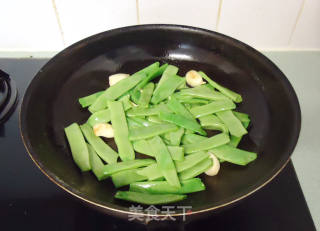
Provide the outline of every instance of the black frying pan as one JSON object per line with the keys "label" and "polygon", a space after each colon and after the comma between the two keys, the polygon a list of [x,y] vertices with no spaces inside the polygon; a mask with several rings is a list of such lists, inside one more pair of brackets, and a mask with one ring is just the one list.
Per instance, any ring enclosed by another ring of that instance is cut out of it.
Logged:
{"label": "black frying pan", "polygon": [[[202,192],[190,194],[187,199],[175,205],[192,206],[192,214],[200,215],[206,212],[218,210],[243,199],[268,183],[282,170],[288,161],[297,141],[300,129],[301,118],[299,105],[296,94],[286,77],[273,63],[260,53],[247,45],[224,35],[206,30],[184,26],[166,25],[143,25],[112,30],[85,39],[67,48],[50,60],[37,74],[26,91],[22,104],[20,118],[21,135],[32,160],[50,180],[65,190],[86,203],[109,214],[124,217],[128,216],[130,203],[116,200],[112,197],[116,191],[110,180],[98,182],[92,173],[81,173],[74,163],[64,133],[63,128],[75,121],[84,123],[90,114],[81,108],[76,99],[107,88],[107,76],[117,72],[132,73],[153,62],[160,60],[180,67],[179,74],[184,75],[188,69],[202,70],[221,84],[243,95],[243,102],[238,106],[239,111],[251,114],[252,122],[248,134],[242,141],[240,147],[260,154],[256,161],[244,167],[223,163],[219,175],[214,177],[202,176],[207,189]],[[176,214],[181,214],[181,210],[175,210]],[[116,148],[114,143],[110,142],[111,147]]]}

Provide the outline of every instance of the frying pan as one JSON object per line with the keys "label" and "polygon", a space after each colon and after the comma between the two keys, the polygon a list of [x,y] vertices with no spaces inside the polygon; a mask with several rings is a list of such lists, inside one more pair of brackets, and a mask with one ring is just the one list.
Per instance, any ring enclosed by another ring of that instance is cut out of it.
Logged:
{"label": "frying pan", "polygon": [[[113,199],[116,190],[109,179],[99,183],[91,172],[81,173],[73,162],[63,129],[73,122],[84,123],[89,116],[89,112],[81,108],[77,101],[78,98],[107,88],[108,75],[119,72],[132,73],[155,61],[166,62],[179,66],[179,75],[184,75],[189,69],[202,70],[216,81],[242,95],[244,101],[238,105],[238,110],[249,114],[252,120],[248,135],[241,141],[240,148],[259,153],[257,160],[245,167],[223,163],[219,174],[215,177],[201,176],[207,188],[201,192],[190,194],[186,200],[175,204],[174,212],[177,217],[182,216],[182,211],[176,206],[193,206],[188,215],[204,215],[212,211],[219,212],[222,208],[232,205],[258,190],[272,180],[286,165],[295,146],[299,135],[301,120],[301,113],[297,97],[287,78],[273,63],[260,53],[242,42],[218,33],[198,28],[175,25],[143,25],[116,29],[98,34],[85,39],[65,49],[49,61],[36,75],[26,91],[21,108],[20,119],[21,136],[28,152],[33,161],[48,178],[60,187],[85,203],[108,214],[124,218],[133,213],[130,209],[131,203]],[[116,149],[114,142],[108,141],[109,145]]]}

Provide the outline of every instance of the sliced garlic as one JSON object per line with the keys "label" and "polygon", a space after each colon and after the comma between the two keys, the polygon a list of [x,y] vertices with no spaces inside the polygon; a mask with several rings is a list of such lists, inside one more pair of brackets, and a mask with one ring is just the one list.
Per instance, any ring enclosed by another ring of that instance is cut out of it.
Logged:
{"label": "sliced garlic", "polygon": [[209,158],[211,158],[213,162],[213,163],[212,167],[208,169],[205,173],[207,175],[212,176],[217,175],[220,169],[220,163],[216,156],[212,153],[211,152]]}
{"label": "sliced garlic", "polygon": [[191,86],[191,87],[195,87],[200,85],[205,84],[205,83],[202,78],[200,74],[196,71],[195,70],[191,70],[186,73],[186,80],[187,84]]}
{"label": "sliced garlic", "polygon": [[113,138],[114,136],[114,132],[111,124],[107,123],[98,123],[100,124],[95,124],[93,128],[94,133],[96,136],[100,136],[108,138]]}
{"label": "sliced garlic", "polygon": [[129,74],[119,73],[111,75],[109,77],[109,84],[110,86],[114,85],[118,82],[130,76]]}
{"label": "sliced garlic", "polygon": [[132,107],[137,107],[138,105],[133,102],[130,103],[134,106]]}

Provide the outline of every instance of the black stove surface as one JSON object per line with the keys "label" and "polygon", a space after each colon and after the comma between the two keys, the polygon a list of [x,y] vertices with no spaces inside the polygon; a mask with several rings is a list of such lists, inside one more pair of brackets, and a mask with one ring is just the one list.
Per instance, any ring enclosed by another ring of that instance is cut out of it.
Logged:
{"label": "black stove surface", "polygon": [[15,82],[8,74],[0,69],[0,125],[5,122],[5,121],[11,114],[15,108],[17,100],[17,91],[16,87]]}
{"label": "black stove surface", "polygon": [[[205,228],[217,231],[222,230],[250,230],[269,231],[288,230],[293,231],[298,230],[308,231],[316,230],[298,181],[295,171],[291,161],[285,168],[273,181],[250,197],[235,206],[220,213],[201,220],[177,224],[172,224],[168,227],[166,223],[147,226],[126,221],[102,214],[85,206],[51,182],[33,163],[27,154],[20,138],[18,120],[20,101],[18,107],[6,123],[0,127],[0,210],[1,230],[66,230],[70,231],[77,230],[147,230],[151,229],[158,230],[193,230]],[[48,61],[43,59],[0,59],[0,68],[14,77],[19,92],[22,97],[35,73]]]}

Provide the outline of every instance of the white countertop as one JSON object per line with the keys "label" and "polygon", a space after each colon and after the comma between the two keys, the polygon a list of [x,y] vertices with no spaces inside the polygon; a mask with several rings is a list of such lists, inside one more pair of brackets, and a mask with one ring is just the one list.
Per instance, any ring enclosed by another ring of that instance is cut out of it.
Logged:
{"label": "white countertop", "polygon": [[268,57],[282,70],[289,80],[297,93],[300,104],[302,115],[302,122],[301,131],[298,143],[292,156],[293,163],[295,168],[303,191],[311,213],[317,229],[320,230],[320,51],[287,51],[289,52],[280,51],[278,52],[262,52]]}

